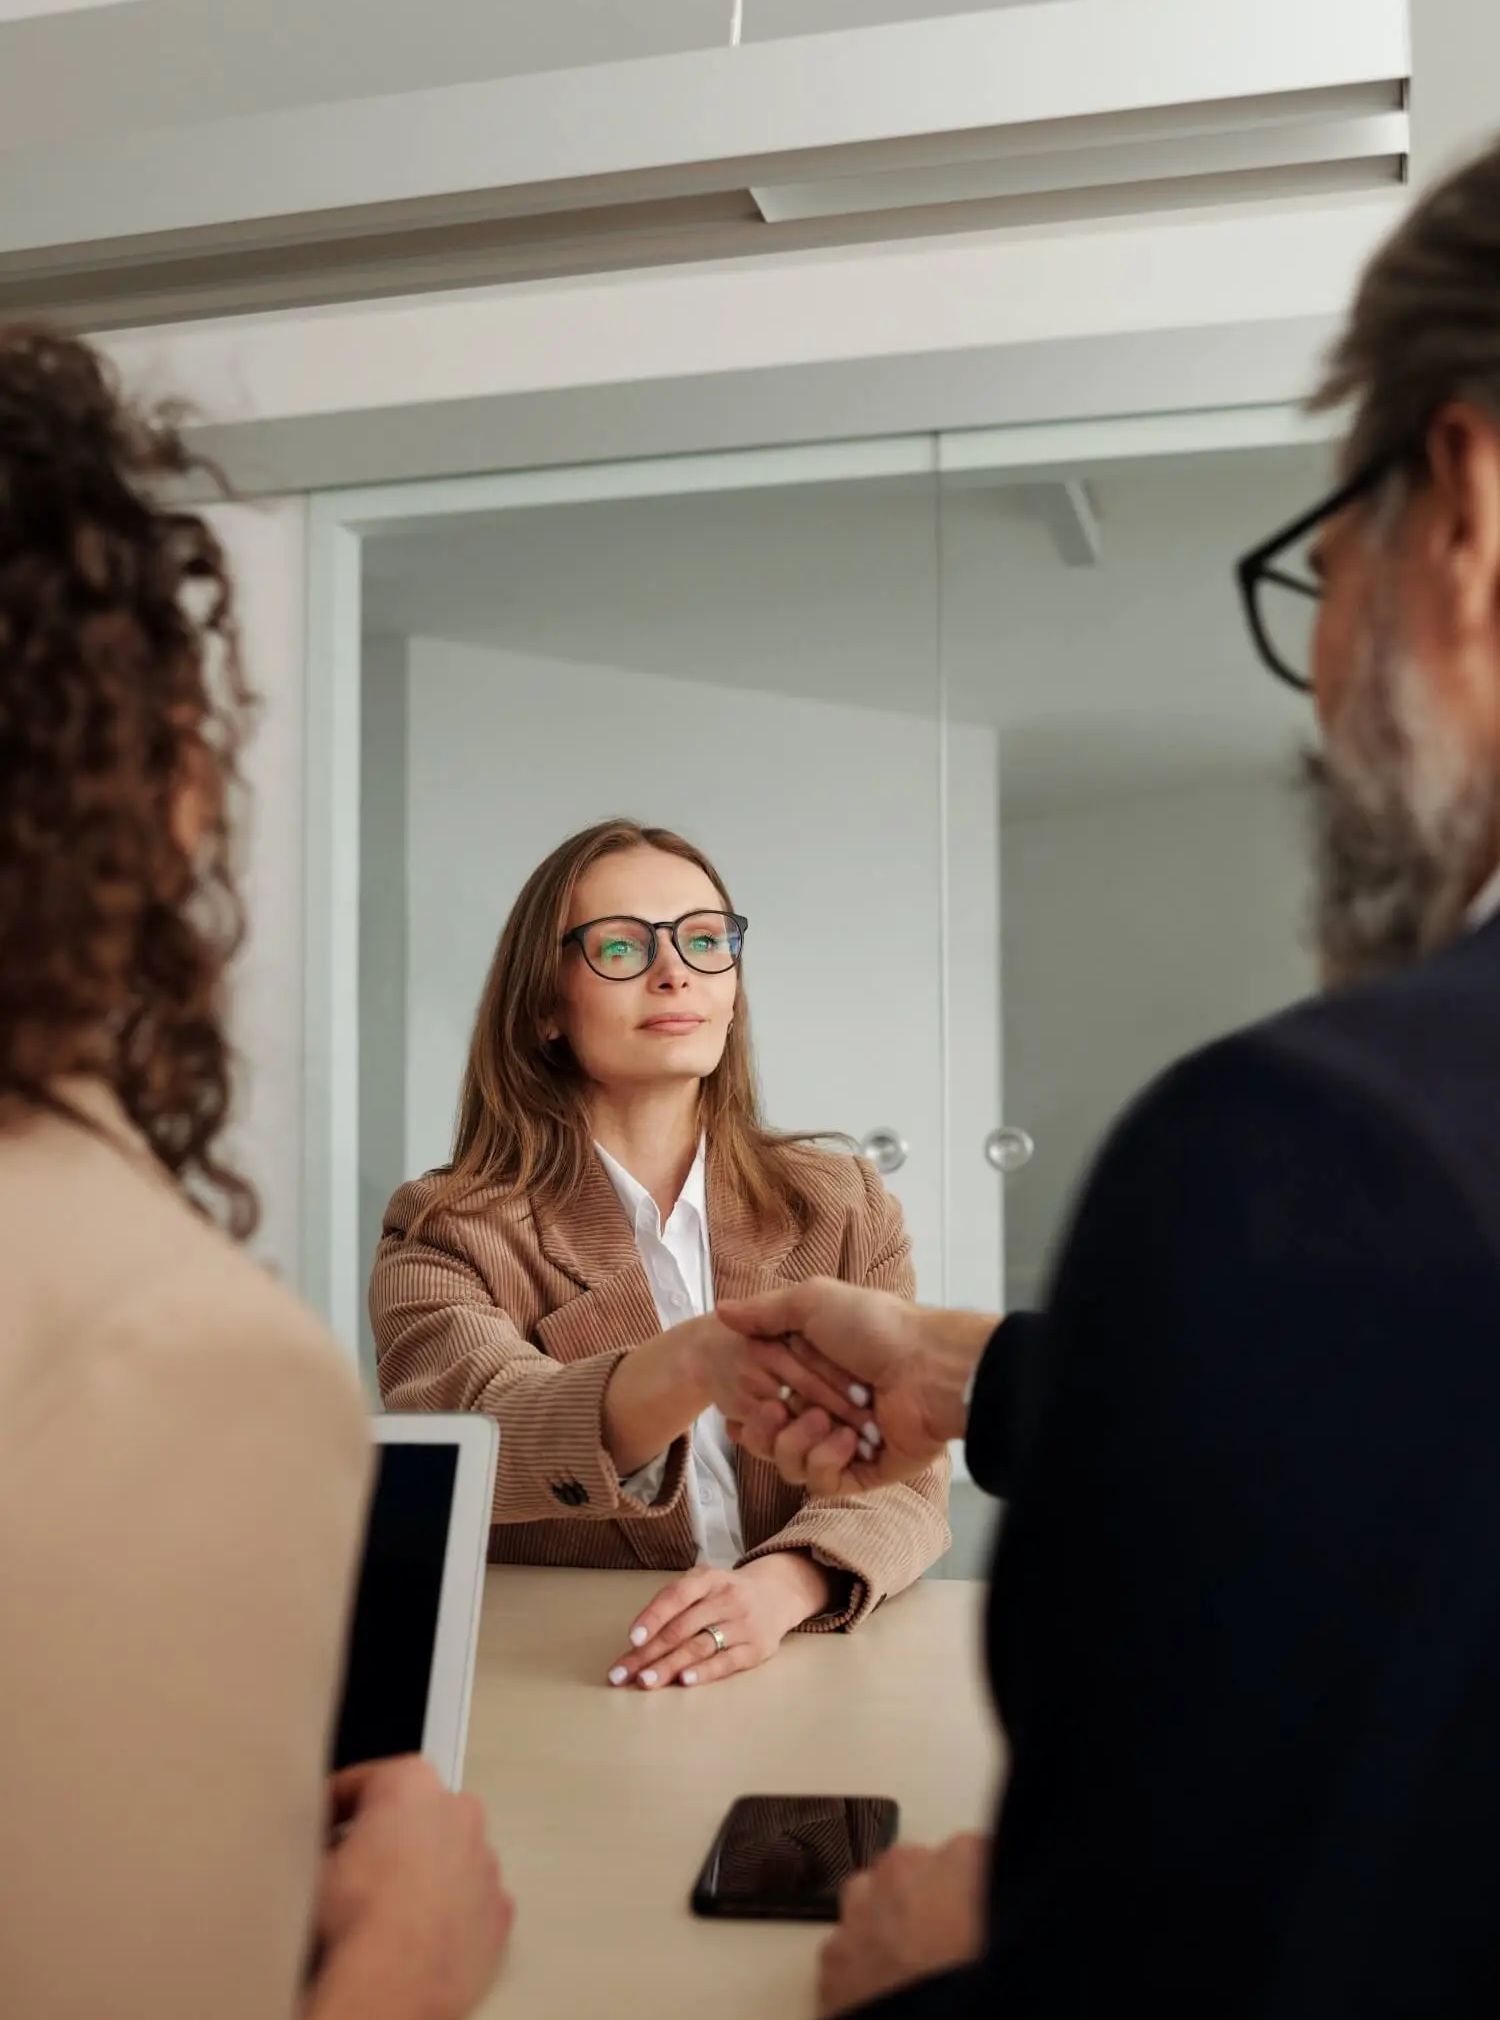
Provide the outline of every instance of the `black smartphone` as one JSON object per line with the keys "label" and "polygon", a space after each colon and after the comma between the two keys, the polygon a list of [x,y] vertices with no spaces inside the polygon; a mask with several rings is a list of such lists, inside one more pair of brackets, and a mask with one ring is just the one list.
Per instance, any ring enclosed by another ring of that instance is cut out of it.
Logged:
{"label": "black smartphone", "polygon": [[691,1896],[694,1913],[703,1917],[835,1922],[840,1889],[849,1878],[875,1861],[896,1839],[899,1816],[897,1803],[886,1797],[743,1796],[732,1805],[712,1844]]}

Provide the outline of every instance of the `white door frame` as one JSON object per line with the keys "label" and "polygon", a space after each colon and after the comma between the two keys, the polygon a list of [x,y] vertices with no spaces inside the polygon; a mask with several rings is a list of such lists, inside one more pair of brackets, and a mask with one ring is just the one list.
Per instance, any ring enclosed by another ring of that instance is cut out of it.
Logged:
{"label": "white door frame", "polygon": [[359,974],[362,568],[365,538],[403,523],[573,503],[872,478],[939,476],[951,482],[1030,483],[1076,476],[1134,460],[1282,446],[1327,438],[1333,424],[1309,421],[1292,407],[1275,405],[1037,424],[526,470],[333,491],[313,496],[309,514],[305,759],[305,1001],[303,1293],[355,1356],[367,1258],[361,1256],[359,1230]]}

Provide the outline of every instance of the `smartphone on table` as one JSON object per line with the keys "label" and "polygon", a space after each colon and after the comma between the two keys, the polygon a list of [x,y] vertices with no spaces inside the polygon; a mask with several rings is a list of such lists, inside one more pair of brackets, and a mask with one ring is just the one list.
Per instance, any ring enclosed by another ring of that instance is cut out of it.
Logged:
{"label": "smartphone on table", "polygon": [[836,1922],[840,1891],[846,1881],[873,1863],[896,1839],[899,1817],[897,1803],[885,1797],[751,1796],[736,1800],[714,1838],[690,1898],[694,1913],[703,1917]]}

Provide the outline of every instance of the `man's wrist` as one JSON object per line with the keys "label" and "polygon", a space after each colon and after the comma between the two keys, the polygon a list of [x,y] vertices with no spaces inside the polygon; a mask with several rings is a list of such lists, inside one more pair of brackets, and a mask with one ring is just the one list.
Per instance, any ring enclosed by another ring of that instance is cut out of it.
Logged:
{"label": "man's wrist", "polygon": [[975,1376],[998,1321],[983,1314],[916,1308],[912,1314],[926,1400],[924,1413],[934,1438],[945,1444],[966,1435],[969,1401]]}

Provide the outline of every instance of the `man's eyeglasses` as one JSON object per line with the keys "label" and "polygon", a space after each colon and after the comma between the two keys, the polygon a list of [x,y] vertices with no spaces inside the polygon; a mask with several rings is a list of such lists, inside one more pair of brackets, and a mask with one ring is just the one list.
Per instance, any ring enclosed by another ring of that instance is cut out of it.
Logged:
{"label": "man's eyeglasses", "polygon": [[1399,454],[1379,457],[1313,509],[1245,556],[1236,571],[1251,633],[1263,662],[1278,679],[1302,693],[1313,689],[1313,642],[1324,585],[1315,560],[1317,537],[1332,518],[1375,491],[1405,458]]}
{"label": "man's eyeglasses", "polygon": [[562,946],[577,945],[592,971],[607,980],[632,980],[648,972],[656,961],[662,933],[668,936],[684,964],[698,972],[711,975],[726,972],[739,964],[748,920],[726,911],[690,912],[673,921],[651,922],[632,917],[615,917],[586,922],[562,936]]}

